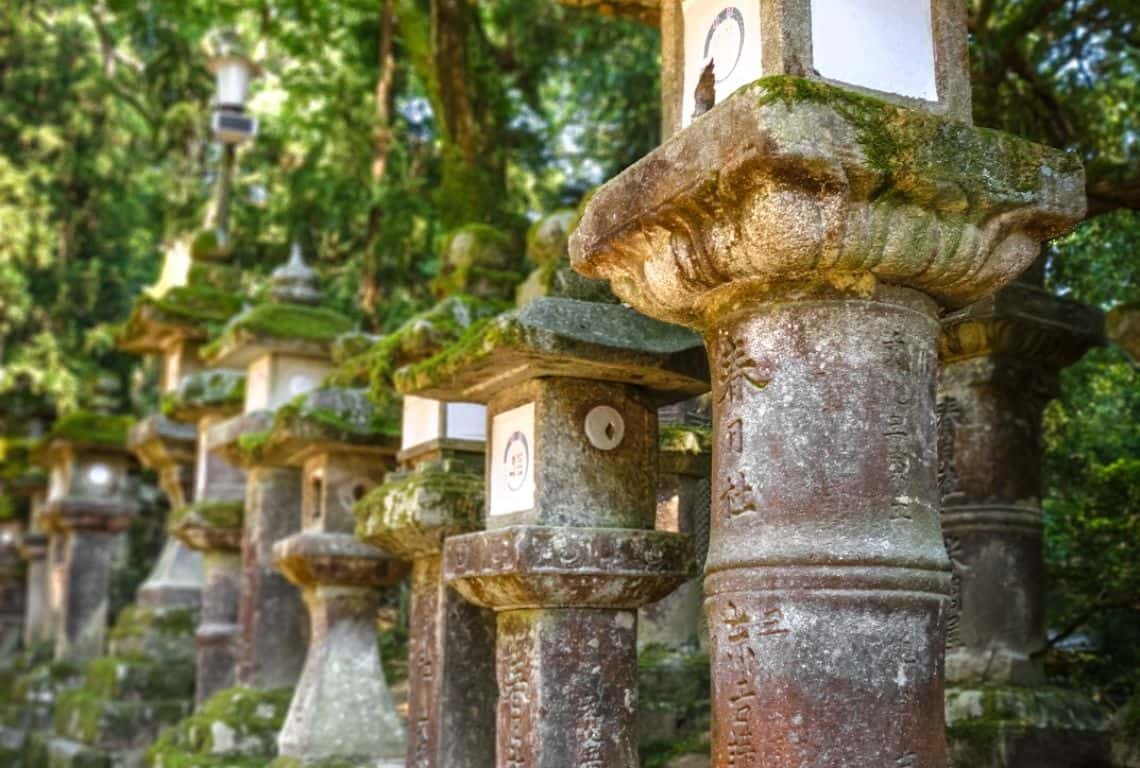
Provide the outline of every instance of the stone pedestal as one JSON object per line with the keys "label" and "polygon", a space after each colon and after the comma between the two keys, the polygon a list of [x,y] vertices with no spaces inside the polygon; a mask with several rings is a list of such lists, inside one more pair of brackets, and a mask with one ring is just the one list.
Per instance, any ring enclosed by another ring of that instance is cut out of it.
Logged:
{"label": "stone pedestal", "polygon": [[215,425],[211,442],[224,458],[246,471],[239,615],[240,636],[237,683],[255,688],[272,689],[293,686],[300,672],[307,643],[304,609],[297,589],[273,565],[273,545],[300,530],[300,470],[263,460],[261,450],[278,408],[318,388],[331,370],[330,356],[333,339],[352,328],[351,321],[337,312],[318,306],[321,300],[314,271],[305,264],[299,248],[294,244],[288,261],[271,275],[271,301],[251,307],[231,320],[218,340],[205,351],[207,365],[217,368],[245,369],[244,415]]}
{"label": "stone pedestal", "polygon": [[[1101,341],[1103,322],[1099,311],[1052,296],[1030,285],[1016,284],[989,298],[943,319],[938,409],[943,530],[953,569],[953,600],[947,635],[947,701],[952,757],[963,765],[1048,766],[1107,764],[1107,715],[1076,692],[1045,690],[1040,654],[1045,648],[1043,597],[1043,526],[1041,518],[1041,423],[1044,407],[1058,392],[1059,372]],[[977,724],[992,731],[992,739],[978,733]]]}
{"label": "stone pedestal", "polygon": [[[156,472],[173,514],[184,508],[191,498],[195,469],[196,430],[194,426],[178,423],[162,415],[156,415],[132,427],[128,446],[142,464]],[[198,610],[201,598],[203,568],[201,554],[189,549],[176,537],[167,537],[155,566],[139,589],[137,599],[138,605],[157,610],[170,609]]]}
{"label": "stone pedestal", "polygon": [[302,494],[301,531],[275,543],[274,562],[282,574],[302,591],[309,615],[309,636],[305,661],[278,742],[281,765],[323,765],[327,761],[392,768],[404,765],[405,733],[388,688],[379,654],[377,626],[380,589],[400,582],[408,567],[387,553],[356,540],[351,534],[355,524],[353,505],[365,496],[392,464],[397,440],[382,430],[362,390],[321,389],[308,394],[278,415],[259,452],[264,462],[300,468]]}
{"label": "stone pedestal", "polygon": [[502,316],[479,337],[397,374],[397,383],[402,392],[455,401],[487,402],[490,437],[487,446],[487,531],[450,537],[444,547],[444,578],[469,601],[497,611],[497,671],[499,691],[496,765],[512,766],[631,768],[637,764],[637,608],[665,595],[691,574],[691,544],[685,536],[653,530],[656,492],[657,405],[703,391],[704,358],[697,339],[683,330],[652,321],[618,305],[541,297],[517,312]]}
{"label": "stone pedestal", "polygon": [[293,687],[302,668],[307,642],[305,610],[298,590],[273,565],[273,544],[301,530],[301,477],[298,468],[261,465],[260,460],[241,450],[240,442],[243,436],[259,436],[272,426],[273,412],[259,411],[219,423],[211,431],[210,441],[226,458],[242,467],[246,474],[239,594],[236,681],[239,685],[263,689]]}
{"label": "stone pedestal", "polygon": [[26,562],[26,592],[25,601],[24,644],[27,649],[50,641],[54,635],[54,629],[51,624],[47,593],[48,569],[47,559],[48,553],[48,537],[37,529],[24,534],[21,544],[21,553]]}
{"label": "stone pedestal", "polygon": [[[44,455],[51,467],[51,480],[43,524],[53,533],[53,579],[59,613],[56,626],[55,657],[79,662],[103,655],[106,646],[109,593],[114,552],[119,538],[137,511],[137,503],[130,498],[129,457],[125,450],[125,430],[100,428],[109,418],[81,416],[57,428],[66,434],[84,428],[84,437],[53,438],[43,447]],[[111,420],[114,427],[122,428],[122,420]]]}
{"label": "stone pedestal", "polygon": [[193,503],[175,513],[170,520],[170,533],[188,547],[201,553],[203,574],[200,616],[195,635],[198,653],[195,699],[199,706],[217,692],[234,685],[237,660],[238,611],[241,570],[241,544],[245,494],[245,474],[215,451],[213,426],[240,411],[244,396],[245,374],[227,370],[205,370],[186,377],[164,402],[164,409],[178,421],[195,422],[197,427],[197,453]]}
{"label": "stone pedestal", "polygon": [[408,747],[405,765],[412,768],[486,768],[494,763],[494,742],[488,736],[495,728],[495,615],[462,599],[443,579],[441,553],[448,537],[480,529],[483,520],[484,490],[482,454],[472,455],[444,446],[446,457],[405,459],[415,466],[388,475],[384,484],[358,504],[358,537],[412,563],[412,584],[409,655]]}
{"label": "stone pedestal", "polygon": [[1080,165],[1060,153],[818,82],[774,76],[743,87],[600,190],[591,200],[570,243],[575,267],[589,276],[608,278],[619,297],[650,315],[700,329],[706,338],[713,376],[714,432],[711,537],[705,570],[706,616],[712,636],[712,766],[890,765],[941,768],[947,763],[943,710],[943,637],[950,590],[949,563],[941,544],[936,475],[934,392],[939,327],[936,302],[965,305],[1000,288],[1034,260],[1041,240],[1069,229],[1084,213]]}

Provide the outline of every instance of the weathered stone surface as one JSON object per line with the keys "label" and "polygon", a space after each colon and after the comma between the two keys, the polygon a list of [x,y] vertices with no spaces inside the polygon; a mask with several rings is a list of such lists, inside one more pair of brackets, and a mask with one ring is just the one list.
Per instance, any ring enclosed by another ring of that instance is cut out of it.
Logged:
{"label": "weathered stone surface", "polygon": [[1060,369],[1075,363],[1087,349],[1102,342],[1102,314],[1096,310],[1017,284],[988,300],[944,317],[941,350],[943,361],[939,384],[939,475],[945,543],[953,566],[953,595],[947,633],[947,712],[952,756],[966,764],[983,766],[1108,764],[1103,711],[1077,693],[1014,686],[1041,686],[1045,679],[1039,655],[1045,648],[1043,530],[1040,507],[1042,414],[1048,401],[1058,393]]}
{"label": "weathered stone surface", "polygon": [[644,606],[640,611],[638,640],[639,650],[653,644],[675,651],[684,649],[695,650],[702,642],[701,621],[703,598],[703,581],[701,575],[708,546],[709,519],[711,503],[710,476],[711,471],[710,430],[673,424],[662,424],[660,429],[659,474],[655,530],[685,533],[693,541],[697,575],[661,600]]}
{"label": "weathered stone surface", "polygon": [[408,738],[406,764],[410,768],[485,768],[494,762],[494,742],[486,736],[495,729],[495,621],[492,613],[464,601],[443,579],[441,557],[444,542],[452,536],[478,529],[482,524],[485,498],[481,454],[471,456],[446,441],[433,440],[434,446],[410,446],[407,452],[417,462],[412,468],[387,474],[386,482],[357,504],[357,537],[412,562],[412,583],[409,656]]}
{"label": "weathered stone surface", "polygon": [[552,296],[590,301],[617,303],[606,282],[586,279],[574,271],[570,266],[567,246],[569,235],[577,218],[575,210],[565,210],[544,217],[536,221],[528,231],[527,242],[528,259],[537,266],[516,289],[516,305],[522,307],[540,298]]}
{"label": "weathered stone surface", "polygon": [[444,567],[446,580],[471,602],[500,610],[571,607],[631,610],[660,598],[691,574],[691,542],[685,537],[667,532],[607,528],[579,529],[560,526],[522,525],[450,538],[445,549]]}
{"label": "weathered stone surface", "polygon": [[1019,139],[882,102],[832,86],[794,78],[774,76],[745,87],[596,192],[569,243],[575,268],[589,277],[609,279],[616,294],[637,309],[664,320],[707,329],[748,299],[795,295],[797,284],[829,283],[870,293],[875,280],[918,289],[947,304],[965,305],[1006,285],[1036,258],[1040,242],[1068,231],[1084,214],[1083,175],[1078,159]]}
{"label": "weathered stone surface", "polygon": [[309,762],[332,758],[381,766],[402,766],[406,747],[403,727],[394,707],[377,650],[375,616],[380,601],[376,588],[397,582],[407,567],[379,550],[356,541],[349,534],[301,532],[276,544],[277,564],[290,580],[303,587],[310,618],[309,651],[279,740],[280,754]]}
{"label": "weathered stone surface", "polygon": [[[807,80],[778,76],[744,87],[597,192],[571,239],[572,261],[587,276],[608,278],[618,296],[649,315],[703,330],[714,376],[713,515],[705,584],[713,682],[712,765],[720,768],[760,761],[784,767],[811,764],[945,766],[942,642],[950,584],[949,564],[940,540],[934,406],[938,302],[959,307],[1001,288],[1035,259],[1041,241],[1070,229],[1084,212],[1082,171],[1076,159],[1005,136]],[[789,32],[783,21],[765,34]]]}
{"label": "weathered stone surface", "polygon": [[471,471],[470,462],[450,458],[440,461],[425,461],[408,470],[389,473],[384,484],[358,502],[355,508],[357,517],[356,534],[358,538],[395,555],[410,561],[421,555],[440,554],[445,540],[451,536],[477,530],[483,520],[485,495],[483,474]]}
{"label": "weathered stone surface", "polygon": [[638,765],[637,746],[636,613],[632,610],[565,609],[561,610],[510,610],[498,614],[498,677],[500,685],[498,743],[498,766],[606,768]]}
{"label": "weathered stone surface", "polygon": [[395,382],[401,391],[452,401],[487,402],[493,393],[540,375],[609,381],[629,381],[659,393],[664,400],[699,394],[706,388],[704,355],[696,338],[689,331],[652,320],[619,305],[549,297],[535,301],[520,310],[500,316],[489,324],[480,326],[442,354],[398,371]]}
{"label": "weathered stone surface", "polygon": [[1074,692],[1049,688],[1022,688],[1011,686],[956,686],[947,689],[946,712],[952,759],[955,765],[983,768],[1037,768],[1041,766],[1080,766],[1090,768],[1108,768],[1112,764],[1109,759],[1110,724],[1102,708],[1096,705],[1086,696]]}
{"label": "weathered stone surface", "polygon": [[272,548],[275,543],[300,530],[300,471],[293,468],[253,467],[247,472],[247,491],[242,549],[242,579],[240,592],[239,619],[240,634],[237,679],[239,684],[258,688],[271,689],[294,686],[302,667],[306,646],[304,607],[297,590],[274,566]]}

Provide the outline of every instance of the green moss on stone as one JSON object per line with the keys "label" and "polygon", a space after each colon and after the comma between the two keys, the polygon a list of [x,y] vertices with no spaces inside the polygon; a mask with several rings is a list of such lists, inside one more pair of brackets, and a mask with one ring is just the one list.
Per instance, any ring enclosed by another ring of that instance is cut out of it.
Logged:
{"label": "green moss on stone", "polygon": [[390,474],[387,481],[362,498],[355,506],[357,538],[399,555],[441,548],[446,537],[476,530],[480,526],[485,491],[483,473],[467,471],[449,462],[433,462],[419,465],[412,471]]}
{"label": "green moss on stone", "polygon": [[324,388],[300,396],[279,408],[275,417],[275,429],[298,430],[308,424],[329,439],[350,442],[396,437],[400,432],[400,412],[398,408],[382,408],[369,403],[362,390]]}
{"label": "green moss on stone", "polygon": [[272,436],[272,430],[263,430],[244,433],[238,436],[237,445],[239,452],[245,456],[254,459],[259,456],[262,450]]}
{"label": "green moss on stone", "polygon": [[881,174],[876,194],[895,194],[904,189],[908,195],[963,196],[966,190],[977,190],[982,196],[1003,199],[1033,196],[1040,187],[1043,173],[1051,169],[1063,175],[1079,172],[1081,159],[1001,132],[976,127],[917,110],[909,109],[820,81],[778,75],[757,81],[761,91],[760,105],[820,104],[832,108],[855,128],[858,145],[867,161]]}
{"label": "green moss on stone", "polygon": [[129,431],[133,423],[132,417],[122,415],[108,415],[81,411],[72,413],[59,419],[53,427],[49,437],[89,445],[121,448],[125,448]]}
{"label": "green moss on stone", "polygon": [[353,327],[353,320],[331,309],[293,304],[264,303],[251,308],[232,319],[227,325],[221,336],[203,351],[203,355],[208,358],[245,335],[317,342],[330,342]]}
{"label": "green moss on stone", "polygon": [[659,449],[664,452],[677,452],[695,455],[711,451],[712,437],[711,427],[703,427],[672,424],[660,424],[659,429]]}
{"label": "green moss on stone", "polygon": [[242,528],[244,516],[244,500],[203,500],[185,506],[176,512],[172,513],[168,524],[171,529],[176,529],[185,522],[192,520],[198,524],[204,524],[213,528],[229,530],[238,530]]}
{"label": "green moss on stone", "polygon": [[283,724],[293,694],[292,689],[261,690],[239,687],[220,691],[205,702],[197,712],[163,733],[147,753],[147,765],[154,768],[264,768],[276,754],[276,738]]}
{"label": "green moss on stone", "polygon": [[162,401],[162,411],[166,416],[174,417],[181,413],[191,412],[200,409],[219,409],[223,410],[237,408],[242,404],[245,394],[245,375],[241,372],[226,370],[209,370],[195,373],[184,377],[175,391],[166,393]]}

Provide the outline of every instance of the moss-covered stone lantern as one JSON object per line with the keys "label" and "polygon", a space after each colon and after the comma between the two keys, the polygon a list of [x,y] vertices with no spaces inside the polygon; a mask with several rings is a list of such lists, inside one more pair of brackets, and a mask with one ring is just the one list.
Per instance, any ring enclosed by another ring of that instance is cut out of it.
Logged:
{"label": "moss-covered stone lantern", "polygon": [[405,749],[404,729],[394,705],[379,656],[376,620],[381,590],[402,580],[407,566],[387,553],[355,539],[353,506],[371,490],[393,464],[398,444],[393,418],[372,406],[364,390],[325,388],[303,395],[278,410],[273,425],[258,446],[259,462],[300,469],[301,530],[275,543],[273,548],[275,565],[302,593],[309,612],[309,637],[305,661],[279,739],[279,766],[309,766],[337,759],[347,764],[389,767],[402,766]]}
{"label": "moss-covered stone lantern", "polygon": [[447,402],[409,395],[403,398],[401,470],[387,475],[384,483],[357,505],[358,537],[412,563],[412,598],[410,620],[407,765],[422,768],[473,768],[492,764],[495,746],[486,735],[494,730],[495,693],[494,658],[495,636],[493,614],[468,603],[446,585],[442,577],[442,549],[448,537],[481,529],[483,517],[483,458],[486,416],[484,405]]}
{"label": "moss-covered stone lantern", "polygon": [[651,320],[619,305],[545,296],[496,319],[433,358],[400,370],[396,381],[402,392],[446,400],[488,403],[486,531],[450,537],[445,544],[443,568],[446,580],[469,601],[497,611],[498,766],[637,766],[637,608],[668,593],[691,573],[691,547],[685,535],[654,531],[657,463],[657,406],[703,392],[705,357],[697,338],[685,330]]}
{"label": "moss-covered stone lantern", "polygon": [[319,387],[332,368],[330,357],[333,340],[353,327],[350,319],[318,304],[321,298],[315,272],[305,264],[298,246],[292,247],[288,262],[273,272],[270,283],[270,301],[251,307],[232,319],[207,350],[206,361],[213,367],[246,370],[243,414],[211,426],[207,440],[212,448],[246,471],[246,497],[243,526],[241,600],[239,608],[240,635],[237,684],[266,690],[294,686],[301,669],[307,648],[304,609],[296,588],[273,566],[273,544],[299,531],[301,520],[301,472],[296,466],[271,464],[259,451],[271,428],[276,408]]}
{"label": "moss-covered stone lantern", "polygon": [[942,503],[942,527],[953,570],[953,587],[946,641],[947,709],[951,754],[955,764],[1038,767],[1108,764],[1108,715],[1079,691],[1047,687],[1041,657],[1045,648],[1043,523],[1041,513],[1041,434],[1044,406],[1059,393],[1061,370],[1077,362],[1087,349],[1103,343],[1103,314],[1097,309],[1053,296],[1035,285],[1017,282],[990,298],[946,315],[942,321],[938,402],[939,444],[939,487]]}
{"label": "moss-covered stone lantern", "polygon": [[821,0],[723,5],[692,0],[674,4],[671,28],[662,9],[665,85],[676,130],[664,144],[600,189],[589,201],[571,241],[573,266],[588,277],[608,279],[618,297],[648,315],[698,329],[706,340],[714,381],[713,508],[705,587],[713,686],[712,765],[717,768],[763,759],[777,768],[807,764],[946,766],[941,643],[951,579],[939,527],[934,395],[939,307],[961,307],[999,290],[1035,260],[1042,241],[1068,231],[1084,214],[1083,170],[1075,157],[971,125],[964,6],[953,0],[870,3]]}
{"label": "moss-covered stone lantern", "polygon": [[171,516],[169,527],[172,534],[192,549],[203,553],[203,582],[200,617],[195,636],[197,650],[195,700],[199,706],[215,693],[234,684],[238,649],[238,611],[241,571],[241,546],[246,474],[211,448],[212,425],[240,413],[244,400],[244,372],[218,369],[201,371],[183,378],[179,387],[164,398],[163,410],[172,419],[197,425],[197,452],[194,501]]}
{"label": "moss-covered stone lantern", "polygon": [[40,449],[41,462],[49,467],[48,497],[42,522],[58,541],[53,547],[51,567],[59,613],[55,639],[55,658],[79,661],[102,655],[106,641],[112,557],[118,537],[129,525],[139,506],[133,496],[132,459],[126,444],[131,421],[128,417],[79,412],[60,418]]}

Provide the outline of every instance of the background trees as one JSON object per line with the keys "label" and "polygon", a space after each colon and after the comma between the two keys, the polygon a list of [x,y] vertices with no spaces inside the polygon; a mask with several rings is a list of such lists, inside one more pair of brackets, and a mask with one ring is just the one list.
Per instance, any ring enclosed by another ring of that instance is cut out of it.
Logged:
{"label": "background trees", "polygon": [[[13,431],[29,412],[76,407],[101,371],[140,387],[137,363],[113,354],[101,324],[123,320],[136,293],[159,274],[161,244],[200,225],[219,151],[208,142],[208,102],[213,90],[200,44],[210,29],[229,24],[254,41],[267,75],[255,85],[254,107],[263,133],[239,158],[233,221],[239,259],[254,281],[281,260],[294,237],[315,256],[336,302],[375,330],[388,329],[424,304],[442,236],[454,226],[477,220],[504,228],[520,241],[528,216],[578,201],[583,192],[643,155],[658,142],[657,39],[652,27],[561,8],[551,0],[43,0],[0,3],[0,432]],[[1089,172],[1090,221],[1048,249],[1047,288],[1105,308],[1140,299],[1140,14],[1136,0],[970,0],[976,121],[1081,153]],[[1052,626],[1100,639],[1103,651],[1074,666],[1070,655],[1056,669],[1082,677],[1115,698],[1133,687],[1140,635],[1137,539],[1140,511],[1140,404],[1135,369],[1115,348],[1096,351],[1065,375],[1064,395],[1048,411],[1045,435]]]}

